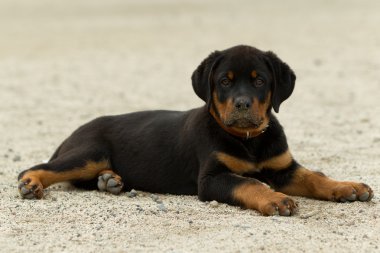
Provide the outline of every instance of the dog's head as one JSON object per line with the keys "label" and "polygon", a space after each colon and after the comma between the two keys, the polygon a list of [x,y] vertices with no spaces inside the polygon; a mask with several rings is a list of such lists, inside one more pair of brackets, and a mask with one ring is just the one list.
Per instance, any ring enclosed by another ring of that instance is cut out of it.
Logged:
{"label": "dog's head", "polygon": [[198,67],[194,72],[192,76],[192,83],[195,93],[203,100],[207,103],[210,112],[221,126],[226,130],[234,135],[250,137],[256,136],[265,130],[269,122],[269,116],[272,106],[276,113],[279,111],[280,104],[290,96],[294,88],[296,78],[294,73],[287,64],[282,61],[272,52],[264,52],[249,46],[237,46],[221,51],[216,51],[210,54]]}

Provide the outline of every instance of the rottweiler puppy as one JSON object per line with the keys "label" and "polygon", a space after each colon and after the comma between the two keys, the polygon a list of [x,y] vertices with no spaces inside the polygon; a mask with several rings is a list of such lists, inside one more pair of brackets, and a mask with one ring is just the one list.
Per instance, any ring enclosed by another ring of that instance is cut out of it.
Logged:
{"label": "rottweiler puppy", "polygon": [[212,52],[198,67],[192,75],[192,83],[195,93],[206,103],[202,107],[186,111],[144,111],[115,116],[106,116],[98,118],[80,127],[58,147],[49,162],[37,165],[19,174],[19,191],[22,197],[28,199],[42,199],[43,189],[57,182],[69,181],[79,188],[103,190],[117,195],[123,190],[137,189],[150,192],[175,194],[196,195],[202,201],[216,201],[259,211],[262,215],[276,215],[289,216],[295,213],[297,205],[288,195],[302,196],[324,200],[344,202],[349,201],[370,201],[374,194],[370,187],[364,183],[334,181],[322,173],[312,171],[297,163],[289,150],[285,134],[279,122],[273,114],[272,109],[277,113],[281,103],[292,94],[295,84],[296,76],[289,66],[281,60],[272,52],[264,52],[253,47],[240,45],[225,50]]}

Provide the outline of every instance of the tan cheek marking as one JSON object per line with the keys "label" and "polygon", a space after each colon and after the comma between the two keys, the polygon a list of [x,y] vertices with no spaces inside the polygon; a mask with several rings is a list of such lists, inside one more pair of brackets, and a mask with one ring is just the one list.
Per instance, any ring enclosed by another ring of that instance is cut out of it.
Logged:
{"label": "tan cheek marking", "polygon": [[245,173],[254,171],[256,168],[255,164],[248,161],[243,160],[229,155],[221,152],[219,152],[216,154],[218,161],[219,161],[225,165],[228,169],[235,173],[239,174],[243,174]]}
{"label": "tan cheek marking", "polygon": [[221,120],[224,121],[227,119],[229,114],[232,113],[233,109],[233,106],[232,99],[228,99],[225,103],[221,103],[218,99],[216,92],[215,90],[213,93],[213,100],[216,108]]}
{"label": "tan cheek marking", "polygon": [[254,70],[251,72],[251,76],[254,78],[258,77],[257,76],[257,72],[258,71]]}
{"label": "tan cheek marking", "polygon": [[266,115],[266,113],[270,105],[271,99],[271,92],[269,92],[266,98],[264,103],[260,104],[259,111],[260,111],[262,115]]}
{"label": "tan cheek marking", "polygon": [[290,165],[292,162],[292,156],[288,149],[287,151],[277,156],[273,157],[258,164],[257,167],[261,169],[264,168],[272,169],[277,170],[285,169],[290,166]]}
{"label": "tan cheek marking", "polygon": [[28,178],[32,178],[33,180],[40,181],[44,188],[45,188],[55,183],[60,182],[74,180],[79,179],[84,180],[88,180],[96,177],[99,173],[105,169],[110,168],[109,162],[105,160],[104,161],[98,162],[88,161],[84,167],[74,168],[71,170],[60,172],[56,172],[45,170],[32,170],[25,173],[21,179],[22,182]]}
{"label": "tan cheek marking", "polygon": [[213,101],[216,108],[217,112],[222,120],[224,119],[225,108],[226,106],[220,102],[217,96],[217,94],[215,90],[214,89],[213,96]]}
{"label": "tan cheek marking", "polygon": [[233,80],[234,76],[234,73],[232,71],[228,71],[227,73],[227,77],[231,80]]}
{"label": "tan cheek marking", "polygon": [[263,126],[264,127],[266,127],[269,121],[268,114],[267,116],[267,111],[270,105],[271,93],[272,92],[269,92],[264,102],[262,103],[259,102],[257,98],[254,98],[252,107],[253,113],[254,115],[258,115],[260,117],[258,118],[264,119]]}

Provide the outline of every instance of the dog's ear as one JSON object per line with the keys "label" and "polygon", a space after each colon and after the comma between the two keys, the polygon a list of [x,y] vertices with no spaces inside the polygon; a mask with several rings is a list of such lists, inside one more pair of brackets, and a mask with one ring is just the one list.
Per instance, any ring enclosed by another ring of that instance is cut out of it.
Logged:
{"label": "dog's ear", "polygon": [[292,69],[285,63],[280,59],[272,52],[270,51],[265,53],[267,57],[269,65],[273,73],[273,77],[272,98],[272,105],[275,112],[278,113],[279,111],[280,104],[289,97],[292,93],[294,89],[296,77]]}
{"label": "dog's ear", "polygon": [[205,101],[210,106],[211,97],[212,81],[212,77],[213,71],[221,58],[222,52],[218,51],[215,51],[209,55],[206,59],[205,58],[193,73],[192,76],[192,85],[194,90],[198,97]]}

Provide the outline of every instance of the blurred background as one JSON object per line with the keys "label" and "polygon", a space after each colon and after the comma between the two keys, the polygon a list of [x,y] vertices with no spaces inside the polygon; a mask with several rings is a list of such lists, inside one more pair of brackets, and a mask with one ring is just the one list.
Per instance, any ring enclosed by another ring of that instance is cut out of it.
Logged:
{"label": "blurred background", "polygon": [[380,58],[380,2],[373,0],[262,1],[146,0],[70,0],[66,1],[50,0],[0,0],[0,97],[1,129],[5,134],[2,149],[11,148],[26,152],[28,157],[46,156],[70,133],[79,125],[99,115],[124,113],[137,110],[158,109],[186,110],[204,104],[192,91],[190,80],[192,72],[209,53],[217,49],[223,49],[239,44],[253,45],[263,50],[272,50],[293,68],[297,75],[296,89],[292,97],[283,104],[279,116],[298,148],[303,149],[304,136],[317,135],[309,141],[317,147],[336,139],[335,145],[346,147],[346,136],[356,132],[370,132],[370,137],[376,141],[379,135],[368,128],[379,126],[379,121],[371,122],[379,116]]}
{"label": "blurred background", "polygon": [[[170,212],[157,219],[151,214],[138,213],[128,199],[121,210],[117,198],[95,192],[77,194],[56,188],[46,201],[36,202],[21,201],[18,196],[16,178],[20,171],[49,158],[57,146],[77,127],[98,116],[153,109],[187,110],[204,104],[193,92],[190,79],[193,71],[209,53],[239,44],[248,44],[263,50],[271,50],[292,67],[297,76],[296,88],[292,96],[282,104],[278,117],[284,126],[292,152],[299,162],[341,180],[363,181],[371,185],[375,193],[380,190],[379,161],[380,147],[380,0],[271,0],[267,1],[245,0],[0,0],[0,210],[0,224],[11,224],[0,231],[0,246],[5,251],[19,252],[26,246],[50,252],[89,250],[96,252],[113,249],[125,250],[128,245],[144,251],[146,245],[166,251],[177,249],[181,252],[217,249],[237,249],[242,246],[248,251],[280,252],[290,248],[304,252],[304,242],[310,242],[309,247],[327,252],[353,251],[375,252],[379,240],[378,205],[370,204],[364,207],[359,203],[343,206],[337,204],[299,198],[302,213],[318,210],[318,220],[299,220],[262,219],[251,212],[225,206],[211,210],[192,197],[164,197],[182,208],[180,213]],[[127,212],[118,215],[117,219],[125,221],[122,226],[115,226],[114,217],[104,218],[109,211],[104,202],[113,202],[113,210]],[[152,201],[149,197],[135,199],[135,204],[149,210]],[[99,216],[87,217],[88,206],[96,206]],[[246,230],[248,223],[255,235],[262,235],[265,239],[253,237]],[[148,230],[140,224],[153,224],[157,230]],[[48,212],[52,219],[46,220],[42,213]],[[200,243],[200,230],[207,240]],[[63,217],[71,221],[79,227],[69,225]],[[164,219],[169,225],[161,226]],[[242,221],[244,226],[234,227]],[[187,219],[195,223],[189,226]],[[79,245],[66,243],[74,241]]]}

